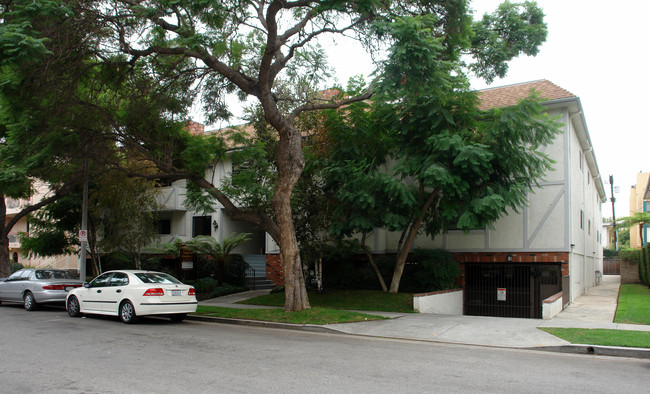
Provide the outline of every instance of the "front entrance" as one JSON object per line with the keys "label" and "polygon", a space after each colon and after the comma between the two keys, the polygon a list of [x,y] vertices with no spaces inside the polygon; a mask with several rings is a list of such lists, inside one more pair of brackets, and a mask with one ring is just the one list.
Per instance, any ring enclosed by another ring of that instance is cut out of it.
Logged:
{"label": "front entrance", "polygon": [[561,264],[520,264],[466,263],[465,268],[465,281],[464,314],[469,315],[506,317],[529,318],[542,318],[542,300],[562,291],[561,272]]}

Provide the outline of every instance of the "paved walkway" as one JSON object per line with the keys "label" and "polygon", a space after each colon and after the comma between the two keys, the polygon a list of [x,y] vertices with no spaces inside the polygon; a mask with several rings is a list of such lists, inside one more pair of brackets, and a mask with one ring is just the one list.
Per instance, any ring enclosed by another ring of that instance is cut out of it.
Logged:
{"label": "paved walkway", "polygon": [[[389,313],[367,312],[365,313],[386,316],[392,319],[353,323],[335,324],[319,327],[324,330],[356,335],[426,341],[514,348],[542,348],[548,350],[555,350],[650,358],[650,350],[596,347],[587,345],[575,346],[566,341],[540,330],[542,327],[593,328],[650,331],[650,326],[613,323],[620,284],[620,276],[604,276],[600,285],[589,289],[587,293],[579,297],[567,308],[551,320],[468,316],[457,316],[410,313]],[[264,289],[236,294],[211,300],[202,301],[200,305],[211,305],[242,308],[260,308],[260,306],[251,306],[232,303],[267,293]],[[316,329],[316,326],[284,325],[288,328]]]}

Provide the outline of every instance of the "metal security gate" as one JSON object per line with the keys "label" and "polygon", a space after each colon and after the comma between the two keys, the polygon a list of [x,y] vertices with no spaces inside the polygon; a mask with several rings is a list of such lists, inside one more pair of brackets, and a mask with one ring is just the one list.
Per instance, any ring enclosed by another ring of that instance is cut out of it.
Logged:
{"label": "metal security gate", "polygon": [[495,264],[467,263],[465,267],[465,292],[464,309],[466,315],[529,318],[542,318],[542,300],[562,291],[561,274],[561,264]]}

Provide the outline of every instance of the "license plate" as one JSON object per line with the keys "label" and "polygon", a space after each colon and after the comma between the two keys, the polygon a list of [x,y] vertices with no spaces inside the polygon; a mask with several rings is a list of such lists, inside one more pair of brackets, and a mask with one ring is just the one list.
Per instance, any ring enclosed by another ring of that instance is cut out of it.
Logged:
{"label": "license plate", "polygon": [[182,290],[171,290],[171,295],[174,296],[181,296],[182,294]]}

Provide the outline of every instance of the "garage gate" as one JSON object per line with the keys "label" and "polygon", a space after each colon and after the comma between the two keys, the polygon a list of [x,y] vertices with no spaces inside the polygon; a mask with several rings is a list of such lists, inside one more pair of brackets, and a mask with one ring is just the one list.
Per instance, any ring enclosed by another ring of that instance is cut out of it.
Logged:
{"label": "garage gate", "polygon": [[464,314],[469,315],[507,317],[528,318],[542,318],[542,300],[562,291],[561,270],[561,265],[552,263],[546,264],[512,264],[466,263],[465,268],[465,281]]}

